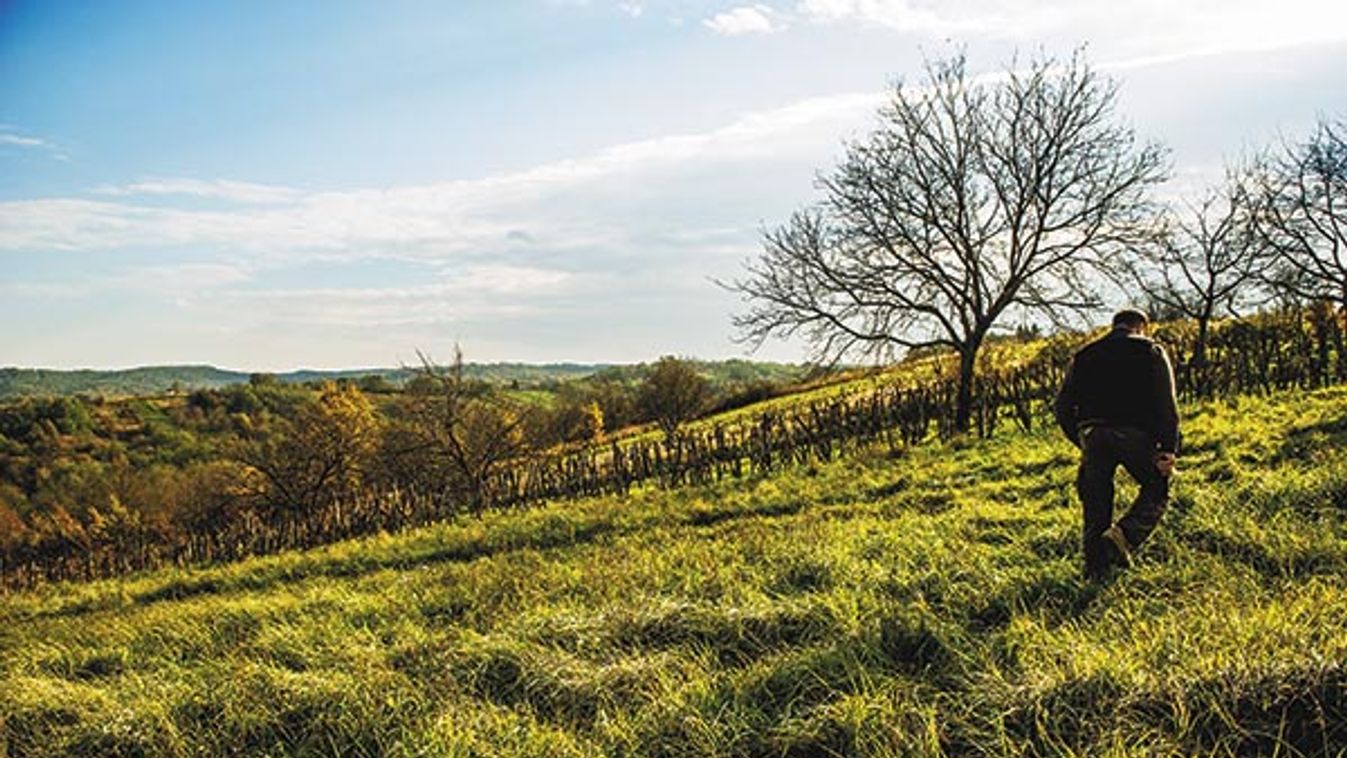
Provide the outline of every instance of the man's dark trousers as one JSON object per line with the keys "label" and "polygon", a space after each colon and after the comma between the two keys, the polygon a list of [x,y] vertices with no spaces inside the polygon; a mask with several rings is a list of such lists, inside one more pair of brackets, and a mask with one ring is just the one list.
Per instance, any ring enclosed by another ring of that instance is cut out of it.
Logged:
{"label": "man's dark trousers", "polygon": [[1112,524],[1115,497],[1114,476],[1117,466],[1121,465],[1140,484],[1140,491],[1128,511],[1118,523],[1130,549],[1134,550],[1142,544],[1154,529],[1168,501],[1169,478],[1161,474],[1155,465],[1156,441],[1149,433],[1136,428],[1099,425],[1085,428],[1081,434],[1082,457],[1077,478],[1077,490],[1084,508],[1083,537],[1087,574],[1094,576],[1102,575],[1114,558],[1116,548],[1102,535]]}

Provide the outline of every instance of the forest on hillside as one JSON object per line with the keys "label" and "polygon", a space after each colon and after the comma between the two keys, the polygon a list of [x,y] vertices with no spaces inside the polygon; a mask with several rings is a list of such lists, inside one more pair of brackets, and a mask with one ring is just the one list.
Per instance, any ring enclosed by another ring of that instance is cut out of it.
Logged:
{"label": "forest on hillside", "polygon": [[[653,365],[608,367],[577,379],[550,378],[524,385],[516,379],[489,380],[460,361],[445,368],[428,363],[398,384],[376,375],[301,383],[256,373],[243,383],[137,397],[107,397],[91,394],[18,398],[0,404],[0,555],[9,556],[20,545],[93,545],[134,535],[153,535],[154,542],[193,532],[220,531],[250,517],[293,516],[325,505],[396,487],[453,492],[458,497],[496,467],[525,456],[629,434],[704,413],[727,410],[780,394],[807,378],[804,368],[736,361],[709,363],[667,358]],[[671,393],[681,405],[670,408],[660,404]]]}

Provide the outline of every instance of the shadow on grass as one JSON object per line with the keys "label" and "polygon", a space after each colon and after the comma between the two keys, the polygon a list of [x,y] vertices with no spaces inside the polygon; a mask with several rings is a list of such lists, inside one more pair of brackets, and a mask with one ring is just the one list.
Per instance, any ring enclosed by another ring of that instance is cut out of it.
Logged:
{"label": "shadow on grass", "polygon": [[722,666],[744,665],[775,651],[814,643],[837,635],[839,631],[837,620],[827,608],[819,604],[800,605],[790,604],[746,612],[697,606],[681,606],[625,615],[611,620],[607,634],[613,645],[629,650],[650,651],[681,647],[709,651]]}
{"label": "shadow on grass", "polygon": [[1034,577],[1030,582],[1014,584],[999,593],[986,596],[967,612],[967,627],[974,632],[992,631],[1006,627],[1017,613],[1028,612],[1041,618],[1049,629],[1070,621],[1078,620],[1087,614],[1109,585],[1116,581],[1118,575],[1114,574],[1102,580],[1091,581],[1072,575],[1045,574]]}
{"label": "shadow on grass", "polygon": [[1193,549],[1227,560],[1244,564],[1259,574],[1270,579],[1303,579],[1317,575],[1338,575],[1347,567],[1347,555],[1316,549],[1297,550],[1280,556],[1266,546],[1252,541],[1244,540],[1210,529],[1191,529],[1180,538]]}
{"label": "shadow on grass", "polygon": [[[1340,755],[1347,738],[1347,674],[1338,664],[1316,670],[1276,671],[1250,677],[1233,672],[1213,678],[1188,682],[1178,691],[1137,691],[1106,670],[1065,681],[1008,710],[999,727],[1017,753],[1027,755],[1087,754],[1111,735],[1146,740],[1134,746],[1191,755]],[[987,735],[964,736],[975,744]]]}
{"label": "shadow on grass", "polygon": [[[501,538],[495,535],[401,555],[333,558],[293,567],[280,566],[237,577],[217,576],[189,576],[172,579],[151,589],[130,595],[131,602],[139,605],[182,600],[205,595],[259,591],[318,578],[353,578],[391,569],[409,569],[443,563],[466,562],[527,549],[540,550],[567,548],[595,542],[603,537],[636,533],[649,527],[643,524],[623,526],[606,520],[576,525],[558,517],[546,523],[536,532],[519,539]],[[707,528],[738,520],[790,516],[802,512],[809,504],[801,499],[787,502],[769,502],[750,507],[695,510],[670,522],[674,527]],[[107,597],[99,597],[49,610],[39,611],[25,617],[34,619],[78,616],[111,608]]]}
{"label": "shadow on grass", "polygon": [[1339,450],[1347,446],[1347,414],[1339,417],[1297,427],[1287,432],[1286,438],[1272,457],[1271,463],[1303,461],[1315,452],[1326,449]]}

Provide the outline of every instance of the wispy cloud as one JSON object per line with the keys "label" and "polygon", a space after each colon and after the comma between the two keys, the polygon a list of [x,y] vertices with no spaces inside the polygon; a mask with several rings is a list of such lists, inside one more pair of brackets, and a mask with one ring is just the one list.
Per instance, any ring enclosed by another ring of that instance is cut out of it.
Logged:
{"label": "wispy cloud", "polygon": [[182,263],[133,267],[113,274],[98,276],[83,276],[56,282],[7,282],[0,285],[0,292],[8,296],[82,298],[96,293],[114,291],[164,295],[176,298],[188,298],[199,293],[245,282],[251,279],[253,273],[248,268],[234,264],[207,262],[186,262]]}
{"label": "wispy cloud", "polygon": [[215,199],[241,203],[262,204],[285,203],[298,199],[299,191],[289,187],[228,180],[205,180],[186,178],[158,178],[122,185],[112,185],[97,187],[94,192],[101,195],[124,197],[159,195],[168,196],[184,196]]}
{"label": "wispy cloud", "polygon": [[814,22],[854,22],[891,28],[901,31],[936,36],[954,33],[986,33],[992,30],[1005,28],[1008,2],[990,0],[986,2],[958,3],[925,2],[921,0],[801,0],[796,9],[801,17]]}
{"label": "wispy cloud", "polygon": [[[249,339],[212,343],[217,351],[269,340],[279,355],[305,350],[315,334],[328,335],[332,355],[347,355],[350,334],[369,340],[370,350],[456,338],[497,340],[500,357],[647,356],[651,351],[719,344],[735,299],[707,285],[707,276],[733,278],[760,243],[759,230],[813,198],[812,178],[840,152],[839,139],[868,129],[886,93],[880,89],[804,99],[791,105],[746,114],[719,128],[618,144],[581,156],[493,176],[413,185],[322,191],[223,179],[157,178],[100,188],[82,195],[0,202],[0,255],[49,259],[32,270],[56,270],[50,259],[72,253],[67,271],[90,259],[108,270],[122,253],[130,261],[191,259],[191,263],[128,267],[107,277],[27,283],[5,276],[0,293],[32,297],[85,296],[97,291],[172,293],[198,325],[236,324]],[[1146,65],[1132,58],[1102,67]],[[678,323],[677,335],[660,325]]]}
{"label": "wispy cloud", "polygon": [[736,7],[703,20],[702,24],[717,34],[728,36],[736,36],[754,34],[768,34],[784,30],[786,26],[784,19],[778,13],[768,6],[759,4]]}
{"label": "wispy cloud", "polygon": [[[654,351],[725,352],[725,320],[735,298],[711,286],[706,277],[732,278],[757,245],[760,224],[782,217],[810,195],[813,173],[838,148],[838,137],[866,127],[883,93],[876,91],[809,99],[789,106],[747,114],[720,128],[619,144],[579,157],[483,178],[394,187],[279,193],[286,200],[268,204],[190,203],[162,193],[95,194],[0,203],[0,258],[44,260],[35,270],[70,270],[87,260],[112,271],[124,255],[129,270],[112,276],[0,284],[9,302],[146,293],[147,307],[164,307],[197,332],[226,325],[234,332],[182,338],[218,362],[239,351],[285,355],[351,355],[357,343],[369,355],[463,338],[484,356],[540,359],[640,359]],[[238,270],[195,267],[172,271],[135,267],[130,261],[186,258],[221,261]],[[175,321],[154,327],[156,334],[179,327]],[[336,365],[340,358],[302,359]]]}
{"label": "wispy cloud", "polygon": [[37,148],[50,146],[48,142],[39,138],[25,137],[9,133],[0,132],[0,145],[8,145],[12,146]]}
{"label": "wispy cloud", "polygon": [[525,317],[543,312],[545,300],[592,288],[596,277],[552,269],[521,266],[487,264],[446,273],[429,283],[411,286],[380,286],[345,288],[302,288],[235,290],[222,293],[220,299],[285,323],[330,326],[393,327],[434,324],[468,319]]}
{"label": "wispy cloud", "polygon": [[[62,197],[0,202],[0,251],[27,252],[185,249],[242,256],[263,267],[306,261],[391,259],[421,263],[526,261],[569,256],[590,263],[626,258],[652,236],[666,235],[671,226],[684,231],[721,226],[732,219],[750,230],[768,214],[806,200],[811,173],[836,154],[839,139],[867,128],[885,93],[877,90],[806,99],[784,107],[749,113],[720,128],[619,144],[584,156],[484,178],[382,188],[318,191],[222,179],[161,178],[96,189],[92,197]],[[181,196],[223,201],[220,205],[186,206],[169,202]],[[1138,66],[1170,57],[1099,64],[1101,68]],[[793,185],[773,180],[788,174]]]}
{"label": "wispy cloud", "polygon": [[[643,203],[659,203],[658,195],[686,191],[687,207],[704,192],[695,175],[710,166],[746,161],[789,161],[791,156],[814,156],[835,146],[837,136],[864,124],[882,96],[876,91],[810,99],[783,108],[751,113],[717,130],[618,144],[590,155],[487,178],[388,188],[314,192],[251,183],[179,179],[150,181],[96,190],[104,199],[69,197],[0,202],[0,250],[26,252],[181,247],[286,258],[391,258],[428,261],[487,256],[523,246],[555,251],[615,249],[662,214],[621,212]],[[177,194],[249,202],[245,205],[206,209],[177,207],[155,201]]]}
{"label": "wispy cloud", "polygon": [[857,23],[931,37],[975,37],[1040,41],[1046,36],[1058,34],[1081,40],[1098,39],[1132,54],[1264,50],[1347,39],[1347,5],[1335,0],[1285,0],[1273,4],[1260,0],[1138,0],[1122,3],[1111,0],[1079,0],[1067,3],[1051,0],[800,0],[793,9],[799,18],[818,23]]}
{"label": "wispy cloud", "polygon": [[59,146],[50,140],[45,138],[23,133],[21,130],[9,124],[0,124],[0,148],[7,147],[23,150],[35,150],[45,152],[57,160],[65,161],[69,159],[68,154]]}
{"label": "wispy cloud", "polygon": [[58,281],[0,283],[0,296],[79,299],[102,293],[129,293],[171,301],[180,306],[208,305],[246,321],[262,319],[291,324],[338,326],[385,327],[441,323],[461,319],[520,317],[543,312],[546,300],[611,286],[610,278],[603,274],[582,274],[556,269],[504,264],[485,264],[425,273],[426,283],[406,286],[312,287],[258,287],[257,272],[246,266],[225,263],[193,262],[133,267],[117,273]]}

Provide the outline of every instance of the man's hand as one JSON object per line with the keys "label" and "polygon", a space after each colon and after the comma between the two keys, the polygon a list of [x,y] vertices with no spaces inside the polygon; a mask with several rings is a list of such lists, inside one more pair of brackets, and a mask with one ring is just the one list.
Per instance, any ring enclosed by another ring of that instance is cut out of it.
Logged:
{"label": "man's hand", "polygon": [[1165,452],[1160,452],[1155,459],[1155,464],[1157,469],[1161,475],[1167,477],[1171,475],[1175,467],[1176,457],[1175,453]]}

